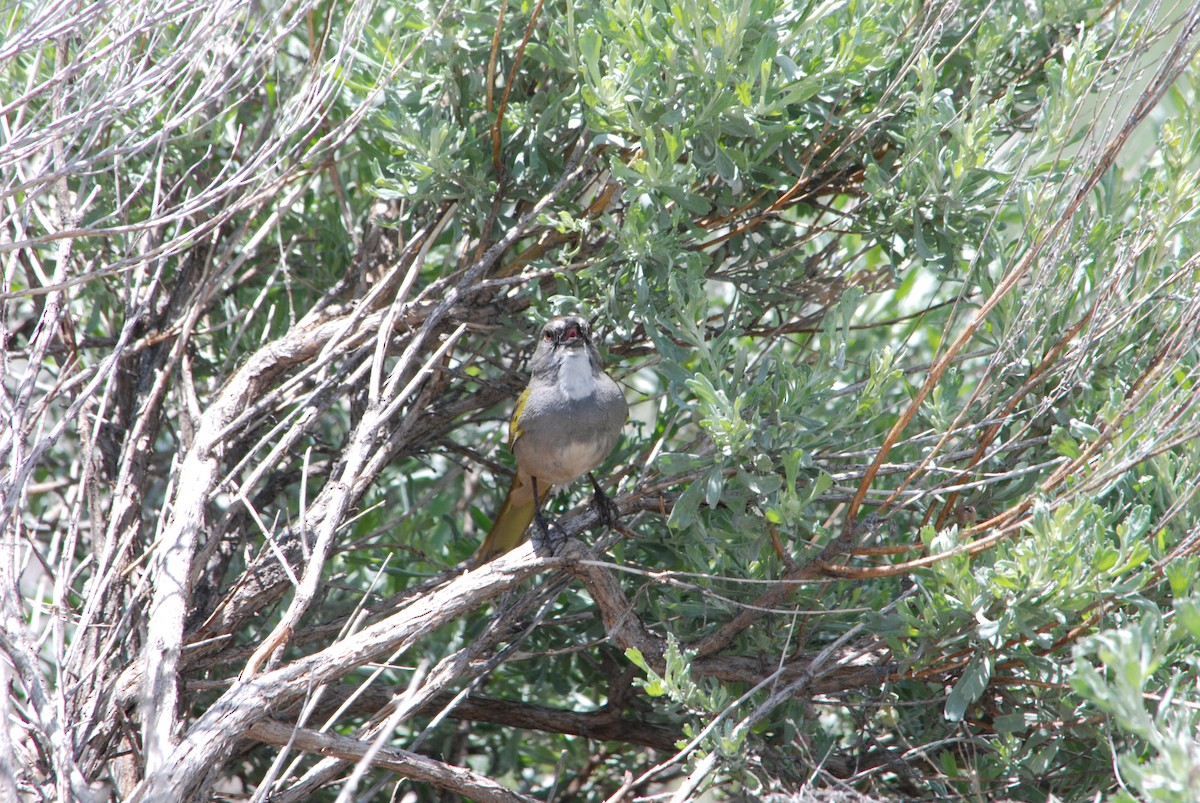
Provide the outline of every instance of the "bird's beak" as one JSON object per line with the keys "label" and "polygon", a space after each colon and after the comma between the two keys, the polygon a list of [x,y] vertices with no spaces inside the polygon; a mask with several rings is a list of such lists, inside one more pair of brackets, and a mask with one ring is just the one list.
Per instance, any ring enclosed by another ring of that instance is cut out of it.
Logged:
{"label": "bird's beak", "polygon": [[580,326],[572,324],[565,328],[559,340],[559,344],[565,346],[572,347],[586,344],[587,340]]}

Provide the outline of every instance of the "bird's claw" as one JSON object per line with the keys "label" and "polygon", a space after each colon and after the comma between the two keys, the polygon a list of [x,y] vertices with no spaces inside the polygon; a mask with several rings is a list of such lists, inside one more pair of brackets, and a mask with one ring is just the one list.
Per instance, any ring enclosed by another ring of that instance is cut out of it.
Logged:
{"label": "bird's claw", "polygon": [[588,476],[594,490],[591,502],[591,506],[599,518],[601,523],[607,527],[613,526],[619,518],[620,512],[616,504],[605,492],[591,472]]}
{"label": "bird's claw", "polygon": [[553,557],[563,546],[566,542],[568,537],[566,533],[558,523],[546,516],[539,510],[535,516],[536,528],[531,539],[535,553],[544,557]]}

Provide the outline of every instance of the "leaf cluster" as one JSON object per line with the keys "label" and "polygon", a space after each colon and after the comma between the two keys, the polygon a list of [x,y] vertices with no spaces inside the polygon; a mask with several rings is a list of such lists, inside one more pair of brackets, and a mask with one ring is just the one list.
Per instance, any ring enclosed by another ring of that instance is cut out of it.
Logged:
{"label": "leaf cluster", "polygon": [[[1199,294],[1200,83],[1196,11],[1144,5],[743,0],[534,3],[161,4],[127,1],[65,10],[18,2],[5,17],[0,54],[2,269],[0,603],[10,739],[0,740],[0,787],[33,799],[163,799],[325,800],[456,794],[479,800],[817,799],[828,790],[890,798],[1194,800],[1200,619],[1194,580],[1200,516]],[[569,310],[589,315],[632,416],[600,479],[622,515],[606,530],[573,487],[547,503],[569,543],[551,558],[524,547],[483,567],[470,561],[513,472],[505,425],[541,321]]]}

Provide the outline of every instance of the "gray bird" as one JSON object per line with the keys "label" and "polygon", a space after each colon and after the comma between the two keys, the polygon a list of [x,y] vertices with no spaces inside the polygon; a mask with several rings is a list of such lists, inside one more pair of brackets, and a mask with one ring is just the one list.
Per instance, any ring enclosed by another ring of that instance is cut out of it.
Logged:
{"label": "gray bird", "polygon": [[540,515],[540,504],[549,494],[553,486],[567,485],[596,468],[614,448],[628,414],[628,406],[620,386],[604,371],[587,322],[577,314],[553,318],[545,324],[531,361],[531,376],[527,386],[518,399],[509,425],[509,446],[517,462],[517,471],[504,503],[474,558],[477,564],[514,549],[523,541],[530,523]]}

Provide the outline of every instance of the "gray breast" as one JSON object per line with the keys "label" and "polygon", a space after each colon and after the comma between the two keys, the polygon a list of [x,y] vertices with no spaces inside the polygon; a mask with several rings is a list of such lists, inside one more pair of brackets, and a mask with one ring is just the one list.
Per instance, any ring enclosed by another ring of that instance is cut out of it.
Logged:
{"label": "gray breast", "polygon": [[620,388],[610,377],[601,373],[596,379],[594,391],[585,397],[573,399],[561,393],[531,394],[522,415],[522,434],[514,445],[514,454],[522,470],[549,484],[560,485],[569,483],[598,466],[615,446],[627,415],[628,407]]}

